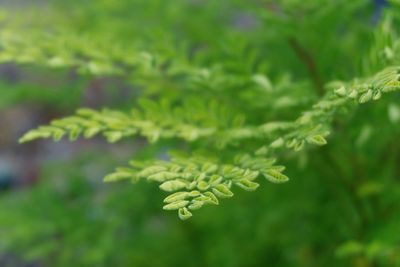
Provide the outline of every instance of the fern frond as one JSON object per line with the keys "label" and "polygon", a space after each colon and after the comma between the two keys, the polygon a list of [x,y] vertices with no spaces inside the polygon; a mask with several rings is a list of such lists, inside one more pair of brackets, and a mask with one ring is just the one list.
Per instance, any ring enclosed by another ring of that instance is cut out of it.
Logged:
{"label": "fern frond", "polygon": [[118,168],[115,172],[108,175],[103,179],[107,182],[112,182],[127,179],[133,182],[136,182],[143,179],[149,181],[160,183],[160,189],[171,194],[164,199],[165,204],[163,208],[166,210],[178,210],[178,214],[181,219],[189,219],[192,215],[192,211],[196,210],[208,204],[218,205],[220,199],[233,197],[232,187],[235,186],[247,191],[255,191],[260,186],[254,180],[260,176],[264,176],[269,181],[275,183],[280,183],[288,181],[288,177],[281,173],[285,167],[275,165],[275,159],[269,158],[252,157],[246,154],[246,155],[237,156],[232,164],[225,164],[221,163],[217,160],[213,161],[208,158],[193,157],[189,158],[174,157],[169,161],[156,161],[147,163],[132,161],[129,168]]}
{"label": "fern frond", "polygon": [[25,134],[20,140],[20,143],[23,143],[42,138],[52,138],[56,141],[60,140],[63,136],[68,135],[72,142],[82,135],[86,138],[90,138],[100,133],[111,143],[116,142],[123,138],[130,137],[136,135],[141,135],[147,137],[150,142],[155,142],[160,138],[170,138],[177,137],[187,141],[192,141],[204,136],[210,135],[215,132],[215,128],[202,128],[182,123],[175,123],[178,121],[168,121],[156,120],[156,118],[150,119],[136,111],[133,111],[132,114],[126,114],[122,112],[105,109],[101,111],[97,111],[90,109],[78,109],[76,115],[52,121],[49,126],[42,126]]}

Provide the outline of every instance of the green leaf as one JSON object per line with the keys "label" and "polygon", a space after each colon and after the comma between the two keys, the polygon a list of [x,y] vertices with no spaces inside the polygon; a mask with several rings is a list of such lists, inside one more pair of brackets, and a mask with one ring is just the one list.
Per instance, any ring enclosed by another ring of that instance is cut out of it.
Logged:
{"label": "green leaf", "polygon": [[185,200],[188,196],[189,198],[189,193],[187,192],[178,192],[173,194],[172,194],[165,198],[164,201],[166,203],[170,203],[175,202],[181,200]]}
{"label": "green leaf", "polygon": [[247,191],[255,191],[259,186],[259,184],[251,181],[247,179],[242,179],[234,183],[236,184],[236,185]]}
{"label": "green leaf", "polygon": [[[163,166],[152,166],[143,169],[137,174],[139,177],[146,178],[154,174],[160,173],[167,170],[167,168]],[[172,178],[176,178],[175,176]],[[167,174],[166,176],[168,176]]]}
{"label": "green leaf", "polygon": [[189,204],[189,201],[185,200],[181,200],[174,202],[164,205],[163,208],[165,210],[175,210],[185,207]]}
{"label": "green leaf", "polygon": [[160,188],[161,189],[168,192],[175,191],[185,188],[186,188],[187,184],[187,183],[180,180],[173,180],[171,181],[167,181],[163,183],[159,186]]}
{"label": "green leaf", "polygon": [[347,91],[345,87],[343,86],[339,87],[339,88],[335,90],[335,93],[339,95],[340,96],[345,96],[347,93]]}
{"label": "green leaf", "polygon": [[326,138],[325,140],[324,136],[320,135],[316,135],[312,136],[308,138],[307,137],[307,142],[312,144],[322,146],[322,145],[326,145],[327,143]]}
{"label": "green leaf", "polygon": [[221,198],[229,198],[233,196],[233,192],[231,191],[230,190],[226,185],[222,184],[218,184],[218,185],[213,186],[212,191],[215,195]]}
{"label": "green leaf", "polygon": [[114,131],[108,131],[110,132],[105,132],[104,134],[106,137],[108,142],[113,143],[114,143],[120,140],[123,136],[122,132]]}
{"label": "green leaf", "polygon": [[185,206],[184,208],[180,208],[178,211],[178,215],[181,220],[186,220],[190,218],[191,216],[192,218],[192,214]]}
{"label": "green leaf", "polygon": [[199,181],[197,184],[197,188],[202,191],[204,191],[208,189],[209,189],[210,186],[207,182],[203,181]]}
{"label": "green leaf", "polygon": [[203,206],[205,202],[201,201],[193,200],[189,206],[187,207],[191,210],[195,210],[199,209]]}
{"label": "green leaf", "polygon": [[[153,181],[162,182],[173,179],[180,178],[181,176],[183,176],[178,173],[171,172],[167,171],[161,171],[157,173],[158,172],[154,171],[157,169],[152,169],[154,170],[149,170],[145,173],[151,173],[151,171],[156,172],[156,173],[152,174],[147,177],[148,180]],[[143,172],[139,174],[141,177],[145,177]],[[159,170],[163,169],[163,167],[162,166]]]}
{"label": "green leaf", "polygon": [[206,203],[204,204],[209,204],[218,205],[219,203],[218,198],[211,192],[204,192],[202,196],[195,198],[194,201],[200,201]]}
{"label": "green leaf", "polygon": [[278,148],[283,146],[284,144],[285,143],[283,138],[279,138],[277,139],[270,144],[271,147],[274,148]]}
{"label": "green leaf", "polygon": [[116,173],[112,173],[104,177],[103,181],[106,182],[113,182],[126,179],[131,179],[133,175],[131,172],[114,172]]}
{"label": "green leaf", "polygon": [[371,89],[368,90],[368,91],[360,96],[359,101],[360,103],[364,103],[370,101],[372,99],[373,93]]}
{"label": "green leaf", "polygon": [[51,134],[50,132],[46,132],[39,129],[38,130],[34,130],[30,131],[24,135],[24,136],[19,139],[19,143],[24,143],[32,141],[38,139],[44,138],[48,138],[52,135]]}
{"label": "green leaf", "polygon": [[283,183],[289,181],[289,178],[280,172],[279,172],[275,170],[268,170],[263,173],[263,174],[265,178],[269,181],[273,183]]}

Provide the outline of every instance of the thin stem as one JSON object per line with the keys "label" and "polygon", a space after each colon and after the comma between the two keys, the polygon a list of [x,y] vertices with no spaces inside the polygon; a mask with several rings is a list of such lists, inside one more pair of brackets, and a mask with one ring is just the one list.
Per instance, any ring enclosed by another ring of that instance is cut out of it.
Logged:
{"label": "thin stem", "polygon": [[298,41],[298,40],[293,37],[292,37],[290,38],[289,39],[289,43],[291,47],[292,47],[298,57],[306,66],[308,70],[310,76],[313,82],[319,96],[323,96],[324,94],[324,83],[320,75],[319,75],[317,67],[316,62],[312,54],[303,47]]}

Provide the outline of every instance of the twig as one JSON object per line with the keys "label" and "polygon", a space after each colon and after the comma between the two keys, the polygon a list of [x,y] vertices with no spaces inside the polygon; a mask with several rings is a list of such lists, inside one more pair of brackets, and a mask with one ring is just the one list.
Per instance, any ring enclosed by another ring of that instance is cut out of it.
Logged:
{"label": "twig", "polygon": [[304,48],[295,38],[291,37],[290,39],[289,37],[289,43],[299,58],[306,66],[308,70],[310,76],[314,84],[316,89],[319,96],[323,96],[324,94],[324,83],[318,72],[315,60],[311,53]]}

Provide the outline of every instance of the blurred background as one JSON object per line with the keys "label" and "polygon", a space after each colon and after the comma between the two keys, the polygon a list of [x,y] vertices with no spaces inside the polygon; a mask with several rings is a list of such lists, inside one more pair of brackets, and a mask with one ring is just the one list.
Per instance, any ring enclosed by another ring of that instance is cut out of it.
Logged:
{"label": "blurred background", "polygon": [[[359,267],[400,266],[400,144],[398,140],[400,132],[400,94],[385,97],[381,102],[366,105],[339,121],[341,127],[331,138],[328,146],[284,159],[291,181],[282,185],[274,185],[264,182],[256,192],[234,192],[237,197],[203,209],[191,220],[182,222],[176,216],[161,209],[164,196],[154,184],[140,183],[133,185],[122,183],[104,184],[102,180],[104,176],[133,157],[142,158],[163,157],[169,145],[164,143],[149,146],[144,139],[126,140],[113,145],[100,138],[73,142],[63,140],[57,143],[48,140],[19,145],[17,141],[26,131],[59,117],[71,114],[79,107],[100,108],[104,106],[125,109],[130,107],[142,90],[121,78],[106,75],[94,77],[80,74],[76,69],[50,70],[41,67],[4,62],[0,67],[0,267],[103,266],[194,266],[269,266],[273,267],[302,266],[354,266]],[[372,1],[354,1],[363,4],[357,21],[364,28],[354,38],[361,38],[378,25],[388,4],[382,0]],[[240,11],[240,5],[236,5],[230,23],[245,29],[256,27],[260,21]],[[207,32],[197,26],[202,22],[194,19],[193,25],[184,26],[182,36],[208,40]],[[292,54],[278,62],[278,66],[293,71],[295,80],[305,76]],[[335,76],[329,62],[336,54],[317,59],[320,65],[322,76],[327,79]],[[26,1],[0,0],[1,8],[10,13],[26,7]],[[352,68],[339,66],[336,70],[340,78],[352,77]],[[329,31],[311,23],[316,30],[315,37],[304,38],[304,42],[320,39],[321,33]],[[343,49],[345,58],[353,53],[348,47],[358,46],[349,41]],[[46,1],[29,1],[30,6],[46,8]],[[288,5],[298,6],[300,1],[282,1]],[[281,3],[277,2],[270,6],[278,10]],[[192,1],[200,9],[203,1]],[[340,55],[342,48],[332,45]],[[314,98],[301,104],[307,106]],[[102,1],[110,6],[112,1]],[[365,42],[358,49],[364,50]],[[185,16],[196,16],[196,12]],[[121,33],[129,29],[121,28]]]}

